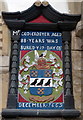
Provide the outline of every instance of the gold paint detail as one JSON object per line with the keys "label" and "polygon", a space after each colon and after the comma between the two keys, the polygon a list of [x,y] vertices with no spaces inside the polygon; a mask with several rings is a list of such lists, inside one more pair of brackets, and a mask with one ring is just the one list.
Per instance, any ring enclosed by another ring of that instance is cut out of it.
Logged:
{"label": "gold paint detail", "polygon": [[40,97],[41,96],[36,96],[32,95],[32,97],[31,95],[29,99],[32,101],[37,102],[49,102],[53,100],[54,100],[54,96],[52,95]]}
{"label": "gold paint detail", "polygon": [[34,5],[38,7],[41,6],[42,2],[41,4],[41,0],[40,2],[39,0],[35,2]]}
{"label": "gold paint detail", "polygon": [[44,94],[44,88],[38,88],[37,94],[38,93],[40,95]]}
{"label": "gold paint detail", "polygon": [[48,6],[49,4],[49,2],[47,1],[43,1],[42,4],[44,6]]}

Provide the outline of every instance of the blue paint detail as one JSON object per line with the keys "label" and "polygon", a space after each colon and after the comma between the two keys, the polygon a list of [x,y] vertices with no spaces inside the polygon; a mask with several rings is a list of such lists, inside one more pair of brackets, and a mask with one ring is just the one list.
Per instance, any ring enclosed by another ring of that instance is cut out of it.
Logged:
{"label": "blue paint detail", "polygon": [[[48,36],[43,35],[39,36],[33,35],[32,37],[32,33],[34,32],[30,31],[27,32],[28,34],[27,35],[23,34],[23,36],[21,32],[21,50],[50,50],[61,51],[62,49],[62,36],[61,34],[60,36],[61,32],[44,32],[38,31],[40,34],[40,32],[43,33],[48,33],[49,35],[50,36],[46,35]],[[51,35],[54,34],[59,34],[55,36],[53,36]],[[22,32],[25,33],[26,33],[26,32]]]}
{"label": "blue paint detail", "polygon": [[45,76],[45,73],[48,72],[52,75],[52,70],[30,70],[30,78],[35,78],[35,77],[32,76],[33,72],[32,74],[32,71],[37,72],[37,77],[36,78],[48,78],[52,78],[52,76],[48,77]]}
{"label": "blue paint detail", "polygon": [[[51,87],[30,87],[30,94],[34,95],[43,96],[43,95],[47,96],[52,94],[52,92],[53,88]],[[39,91],[41,90],[43,91],[41,92]],[[40,90],[38,90],[39,88]],[[43,90],[41,89],[45,89]],[[39,93],[40,93],[40,94],[39,95]]]}
{"label": "blue paint detail", "polygon": [[18,105],[18,107],[16,108],[21,109],[64,109],[64,103],[29,103],[19,102]]}

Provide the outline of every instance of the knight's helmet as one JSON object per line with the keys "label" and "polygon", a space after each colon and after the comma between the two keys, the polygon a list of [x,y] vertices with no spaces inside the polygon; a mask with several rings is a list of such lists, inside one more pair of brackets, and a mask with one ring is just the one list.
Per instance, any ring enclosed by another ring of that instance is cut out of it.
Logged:
{"label": "knight's helmet", "polygon": [[47,50],[45,50],[45,51],[41,53],[41,55],[38,54],[37,50],[34,51],[35,56],[35,60],[38,64],[39,65],[46,65],[46,61],[45,57],[47,53]]}

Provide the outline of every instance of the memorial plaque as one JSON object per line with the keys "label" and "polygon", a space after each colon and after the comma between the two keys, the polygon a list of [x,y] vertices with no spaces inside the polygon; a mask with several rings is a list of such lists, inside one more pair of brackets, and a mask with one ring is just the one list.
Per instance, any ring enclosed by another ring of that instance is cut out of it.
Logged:
{"label": "memorial plaque", "polygon": [[30,8],[24,11],[20,12],[2,12],[3,19],[10,30],[11,36],[11,44],[10,65],[10,69],[9,86],[8,93],[7,106],[6,108],[2,110],[2,115],[4,118],[17,117],[72,117],[77,117],[81,116],[79,111],[75,109],[73,92],[72,71],[71,50],[71,31],[73,31],[76,27],[77,23],[80,21],[81,15],[74,15],[64,14],[60,13],[53,9],[51,5],[47,2],[46,1],[44,2],[37,2],[33,4]]}
{"label": "memorial plaque", "polygon": [[37,32],[30,31],[26,32],[21,32],[21,37],[20,56],[19,68],[18,83],[18,108],[35,109],[62,109],[64,108],[63,91],[63,72],[62,53],[62,33],[60,32]]}

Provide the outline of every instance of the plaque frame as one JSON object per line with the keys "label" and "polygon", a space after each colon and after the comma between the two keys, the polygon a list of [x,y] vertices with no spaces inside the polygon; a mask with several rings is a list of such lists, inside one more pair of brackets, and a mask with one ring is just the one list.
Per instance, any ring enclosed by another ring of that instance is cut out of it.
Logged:
{"label": "plaque frame", "polygon": [[[79,111],[75,109],[73,92],[72,75],[72,71],[71,52],[71,31],[74,30],[77,24],[81,17],[81,15],[74,15],[62,14],[58,12],[51,7],[51,5],[43,6],[42,4],[39,6],[35,6],[37,5],[33,4],[32,7],[22,12],[18,12],[12,13],[2,12],[2,15],[5,22],[10,30],[11,34],[11,51],[10,60],[10,64],[9,73],[10,71],[9,84],[8,97],[7,104],[7,108],[2,110],[2,116],[6,118],[15,117],[56,117],[78,117],[80,116],[80,112]],[[20,35],[21,31],[27,31],[25,30],[40,31],[49,31],[62,32],[63,54],[63,63],[64,81],[64,109],[62,110],[40,110],[38,109],[34,110],[16,109],[17,105],[17,101],[18,87],[17,83],[18,81],[18,72],[19,60],[20,42]],[[28,22],[36,18],[42,14],[46,19],[54,23],[30,23]],[[35,13],[34,11],[35,9]]]}

